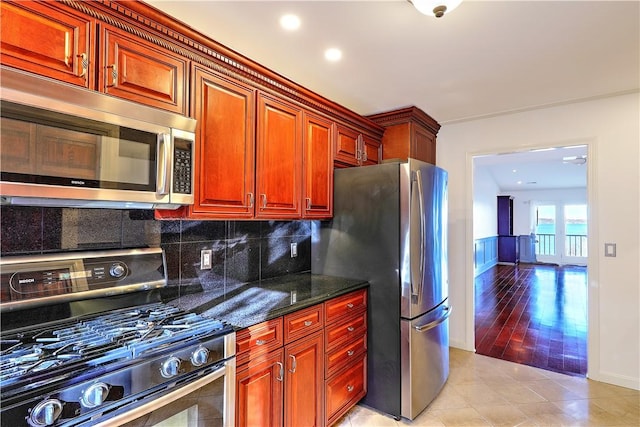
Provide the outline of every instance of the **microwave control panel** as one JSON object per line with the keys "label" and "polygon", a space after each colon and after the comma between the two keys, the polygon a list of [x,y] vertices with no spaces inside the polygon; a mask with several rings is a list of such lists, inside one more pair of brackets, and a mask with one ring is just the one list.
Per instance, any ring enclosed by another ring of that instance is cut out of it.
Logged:
{"label": "microwave control panel", "polygon": [[184,139],[176,138],[175,137],[174,144],[173,187],[173,192],[183,194],[191,194],[192,190],[192,142]]}

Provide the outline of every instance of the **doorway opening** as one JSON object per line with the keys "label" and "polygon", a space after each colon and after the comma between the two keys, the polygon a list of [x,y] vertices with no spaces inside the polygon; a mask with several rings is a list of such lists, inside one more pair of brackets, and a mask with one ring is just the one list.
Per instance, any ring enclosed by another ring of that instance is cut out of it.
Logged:
{"label": "doorway opening", "polygon": [[[585,376],[587,367],[587,262],[588,222],[586,145],[548,148],[523,152],[473,157],[473,198],[474,264],[475,347],[477,353],[571,375]],[[498,232],[504,217],[496,200],[507,196],[511,203],[512,237]],[[510,241],[508,237],[521,245],[508,258],[504,258],[505,247],[502,242]],[[580,158],[581,163],[567,162],[566,158]]]}

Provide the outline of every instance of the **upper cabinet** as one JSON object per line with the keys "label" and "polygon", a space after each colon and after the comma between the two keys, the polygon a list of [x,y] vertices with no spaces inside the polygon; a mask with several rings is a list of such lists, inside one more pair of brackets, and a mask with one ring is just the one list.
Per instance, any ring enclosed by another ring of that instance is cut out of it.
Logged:
{"label": "upper cabinet", "polygon": [[[211,219],[325,219],[333,217],[333,167],[359,166],[379,163],[382,158],[382,126],[293,82],[231,50],[143,2],[118,0],[94,0],[90,2],[67,0],[29,2],[14,0],[0,2],[2,14],[0,49],[2,64],[139,103],[192,117],[197,120],[194,172],[194,204],[174,211],[157,211],[156,218]],[[21,156],[19,152],[3,150],[2,156]]]}
{"label": "upper cabinet", "polygon": [[102,25],[101,38],[102,47],[98,81],[98,90],[122,98],[182,114],[187,114],[186,100],[188,68],[189,64],[186,58],[120,29],[107,25]]}
{"label": "upper cabinet", "polygon": [[335,124],[329,120],[307,112],[304,115],[303,160],[304,170],[303,183],[303,218],[328,218],[332,216],[333,210],[333,154],[335,134]]}
{"label": "upper cabinet", "polygon": [[194,188],[195,204],[188,208],[187,217],[205,219],[213,216],[246,219],[253,217],[255,198],[255,103],[256,91],[250,87],[234,80],[222,77],[199,67],[193,69],[192,89],[192,110],[197,121],[196,133],[195,170],[196,183]]}
{"label": "upper cabinet", "polygon": [[8,65],[76,85],[88,88],[94,88],[94,75],[89,68],[96,61],[93,54],[94,48],[95,21],[91,18],[63,5],[40,2],[30,2],[18,1],[14,2],[2,1],[0,5],[2,26],[0,24],[0,50],[2,64]]}
{"label": "upper cabinet", "polygon": [[333,174],[332,169],[333,123],[303,110],[293,104],[261,92],[241,82],[197,66],[193,70],[192,110],[197,121],[196,135],[195,204],[179,212],[160,211],[157,216],[163,218],[179,217],[198,219],[271,219],[328,218],[332,213]]}
{"label": "upper cabinet", "polygon": [[436,165],[436,136],[440,128],[439,124],[432,118],[417,107],[406,108],[368,116],[372,120],[386,129],[382,141],[382,156],[383,160],[394,159],[405,160],[409,157]]}
{"label": "upper cabinet", "polygon": [[256,145],[256,193],[257,199],[256,218],[301,218],[302,162],[302,110],[287,102],[259,93],[258,98],[258,115]]}
{"label": "upper cabinet", "polygon": [[381,158],[380,154],[381,146],[379,139],[377,139],[346,126],[337,125],[337,135],[335,147],[335,161],[337,167],[359,166],[377,164]]}

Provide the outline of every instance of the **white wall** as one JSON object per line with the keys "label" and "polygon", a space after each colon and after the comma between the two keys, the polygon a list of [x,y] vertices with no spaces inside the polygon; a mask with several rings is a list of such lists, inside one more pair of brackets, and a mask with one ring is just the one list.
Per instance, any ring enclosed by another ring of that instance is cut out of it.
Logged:
{"label": "white wall", "polygon": [[473,197],[473,235],[474,239],[495,236],[497,235],[497,201],[496,197],[499,193],[499,188],[487,168],[481,167],[473,169],[474,194]]}
{"label": "white wall", "polygon": [[[456,307],[451,316],[451,345],[469,350],[474,350],[473,295],[473,185],[472,160],[475,155],[566,145],[586,144],[588,148],[589,260],[589,304],[588,377],[640,390],[640,139],[640,93],[625,95],[453,124],[443,124],[438,136],[437,163],[449,172],[449,224],[450,296],[452,306]],[[604,242],[617,244],[617,258],[604,257]]]}

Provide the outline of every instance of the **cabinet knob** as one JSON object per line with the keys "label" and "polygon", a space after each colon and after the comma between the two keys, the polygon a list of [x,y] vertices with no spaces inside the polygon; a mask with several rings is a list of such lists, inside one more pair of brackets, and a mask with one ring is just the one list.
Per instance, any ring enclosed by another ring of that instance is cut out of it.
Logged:
{"label": "cabinet knob", "polygon": [[304,322],[304,326],[306,326],[307,327],[312,325],[313,323],[314,322],[308,320]]}
{"label": "cabinet knob", "polygon": [[348,309],[352,309],[354,306],[354,304],[352,303],[347,303],[347,305],[346,305]]}
{"label": "cabinet knob", "polygon": [[263,345],[267,342],[265,340],[257,339],[256,341],[256,345]]}
{"label": "cabinet knob", "polygon": [[352,392],[354,390],[354,386],[352,385],[348,385],[347,387],[347,391],[350,392]]}
{"label": "cabinet knob", "polygon": [[349,350],[348,352],[347,350],[347,354],[349,357],[353,356],[354,352],[353,350]]}
{"label": "cabinet knob", "polygon": [[347,330],[350,332],[352,332],[356,329],[352,326],[348,326],[350,327],[347,327]]}

